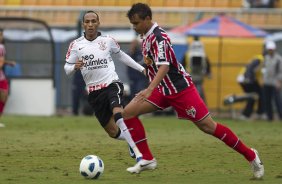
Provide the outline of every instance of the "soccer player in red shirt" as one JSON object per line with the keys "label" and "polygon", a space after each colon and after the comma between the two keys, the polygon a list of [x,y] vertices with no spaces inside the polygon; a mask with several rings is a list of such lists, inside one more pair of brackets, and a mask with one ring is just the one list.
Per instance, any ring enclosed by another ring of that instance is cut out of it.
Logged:
{"label": "soccer player in red shirt", "polygon": [[[152,22],[152,12],[148,4],[138,3],[132,6],[127,15],[135,31],[140,34],[143,40],[142,43],[142,51],[147,68],[147,75],[150,81],[150,83],[148,87],[137,94],[135,98],[124,108],[124,117],[128,118],[155,111],[160,109],[164,109],[170,106],[174,108],[177,113],[178,118],[190,120],[202,131],[219,139],[232,148],[244,156],[251,164],[255,178],[262,178],[264,174],[264,166],[260,160],[256,150],[248,147],[227,127],[213,120],[205,104],[199,95],[194,85],[190,75],[186,72],[181,64],[177,60],[169,37],[165,31],[160,27],[156,23]],[[142,160],[133,167],[126,169],[132,173],[138,173],[144,170]]]}
{"label": "soccer player in red shirt", "polygon": [[[3,70],[4,66],[4,65],[8,65],[15,66],[16,63],[13,61],[9,61],[5,60],[6,51],[4,43],[3,29],[0,28],[0,117],[2,116],[4,109],[4,107],[6,103],[8,97],[8,93],[9,87],[8,81],[5,75]],[[0,123],[0,127],[4,127],[6,126],[2,123]]]}

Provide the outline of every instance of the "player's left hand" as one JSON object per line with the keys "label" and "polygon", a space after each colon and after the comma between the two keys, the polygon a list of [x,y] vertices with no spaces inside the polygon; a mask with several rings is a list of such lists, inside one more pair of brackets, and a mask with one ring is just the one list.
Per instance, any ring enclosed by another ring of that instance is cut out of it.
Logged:
{"label": "player's left hand", "polygon": [[147,73],[145,67],[144,70],[142,72],[147,78]]}

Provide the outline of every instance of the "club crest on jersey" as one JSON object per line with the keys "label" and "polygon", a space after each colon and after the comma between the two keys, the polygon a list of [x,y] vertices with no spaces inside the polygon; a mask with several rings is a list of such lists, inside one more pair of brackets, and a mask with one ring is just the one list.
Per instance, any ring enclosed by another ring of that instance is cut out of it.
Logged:
{"label": "club crest on jersey", "polygon": [[98,48],[101,50],[106,50],[107,46],[106,48],[106,42],[101,41],[101,42],[98,43],[100,47]]}
{"label": "club crest on jersey", "polygon": [[153,61],[150,57],[146,56],[144,56],[144,62],[146,65],[150,65],[154,62]]}
{"label": "club crest on jersey", "polygon": [[190,108],[185,110],[188,116],[192,116],[191,117],[195,118],[196,114],[196,110],[192,105]]}

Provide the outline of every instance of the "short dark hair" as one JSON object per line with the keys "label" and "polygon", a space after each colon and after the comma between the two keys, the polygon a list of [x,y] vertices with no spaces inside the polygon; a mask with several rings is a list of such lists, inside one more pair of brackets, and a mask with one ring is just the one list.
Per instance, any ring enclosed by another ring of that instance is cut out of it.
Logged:
{"label": "short dark hair", "polygon": [[135,3],[137,4],[133,4],[131,8],[127,13],[127,17],[130,19],[131,18],[136,14],[138,14],[139,17],[144,20],[147,16],[149,16],[151,20],[152,18],[152,13],[151,9],[147,4],[141,3]]}
{"label": "short dark hair", "polygon": [[91,10],[84,12],[84,13],[82,17],[82,22],[84,22],[84,19],[85,15],[89,13],[93,13],[97,15],[97,19],[99,20],[99,16],[98,13],[94,12],[96,11]]}

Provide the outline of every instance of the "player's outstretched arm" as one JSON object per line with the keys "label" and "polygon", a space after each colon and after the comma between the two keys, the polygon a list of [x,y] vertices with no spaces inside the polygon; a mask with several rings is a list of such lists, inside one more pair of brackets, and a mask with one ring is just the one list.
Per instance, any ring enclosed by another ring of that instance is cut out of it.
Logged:
{"label": "player's outstretched arm", "polygon": [[138,63],[136,62],[128,55],[121,50],[120,49],[120,53],[119,51],[116,55],[115,53],[115,58],[122,62],[128,66],[134,69],[144,73],[144,69],[145,70],[143,66],[142,66]]}

